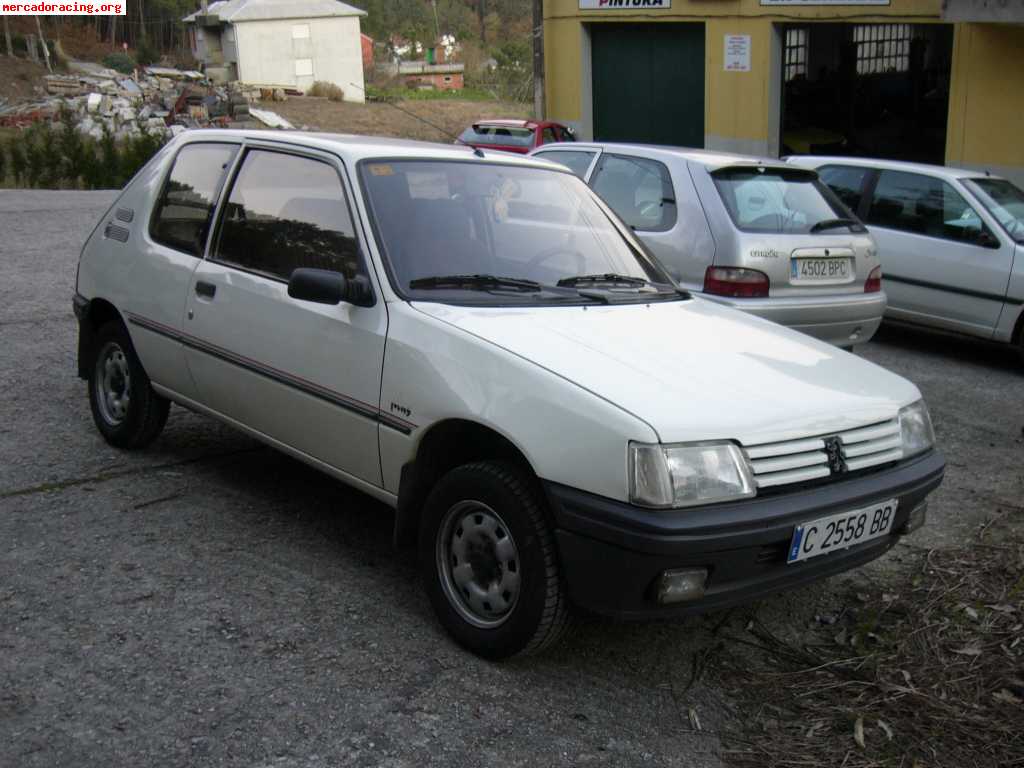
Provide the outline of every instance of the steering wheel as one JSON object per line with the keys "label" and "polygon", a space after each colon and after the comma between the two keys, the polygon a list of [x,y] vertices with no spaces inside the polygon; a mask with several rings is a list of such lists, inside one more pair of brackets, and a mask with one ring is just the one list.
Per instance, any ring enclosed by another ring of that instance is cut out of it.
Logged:
{"label": "steering wheel", "polygon": [[539,266],[546,261],[557,255],[562,254],[568,255],[576,259],[576,274],[584,274],[586,266],[586,258],[579,250],[565,246],[558,245],[541,251],[529,260],[527,267],[531,269]]}

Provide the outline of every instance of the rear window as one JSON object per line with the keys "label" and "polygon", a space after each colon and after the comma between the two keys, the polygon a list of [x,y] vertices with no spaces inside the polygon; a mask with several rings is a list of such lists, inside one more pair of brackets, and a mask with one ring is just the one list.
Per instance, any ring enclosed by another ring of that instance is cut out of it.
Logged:
{"label": "rear window", "polygon": [[202,257],[215,203],[228,167],[237,149],[235,145],[211,143],[188,144],[179,152],[154,210],[149,233],[156,242],[197,257]]}
{"label": "rear window", "polygon": [[516,146],[521,147],[529,147],[533,145],[534,131],[529,128],[512,127],[508,126],[474,125],[466,129],[459,137],[460,141],[468,144]]}
{"label": "rear window", "polygon": [[734,223],[740,230],[769,233],[809,233],[814,225],[820,222],[850,216],[837,201],[829,202],[833,195],[812,173],[795,170],[744,168],[725,168],[712,173],[715,185]]}

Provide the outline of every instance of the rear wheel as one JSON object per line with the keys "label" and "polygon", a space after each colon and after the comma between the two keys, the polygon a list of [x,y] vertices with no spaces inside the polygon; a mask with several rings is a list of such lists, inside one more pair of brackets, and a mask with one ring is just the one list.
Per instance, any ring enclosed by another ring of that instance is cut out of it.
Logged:
{"label": "rear wheel", "polygon": [[89,394],[91,410],[95,424],[108,443],[120,448],[141,448],[152,442],[164,428],[169,412],[169,401],[155,392],[135,352],[128,334],[122,323],[113,320],[102,326],[96,334],[94,346],[95,354],[89,380]]}
{"label": "rear wheel", "polygon": [[531,477],[517,467],[503,463],[481,462],[458,467],[441,478],[428,498],[423,514],[419,541],[421,566],[428,595],[441,623],[457,642],[482,657],[495,660],[542,651],[560,638],[567,626],[569,615],[565,590],[557,562],[554,540],[543,510],[543,503]]}

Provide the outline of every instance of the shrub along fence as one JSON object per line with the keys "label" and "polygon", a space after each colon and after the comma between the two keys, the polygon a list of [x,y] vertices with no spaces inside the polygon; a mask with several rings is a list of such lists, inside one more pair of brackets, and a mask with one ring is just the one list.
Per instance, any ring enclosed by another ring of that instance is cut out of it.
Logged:
{"label": "shrub along fence", "polygon": [[77,130],[72,113],[65,111],[56,123],[36,123],[0,144],[0,181],[15,187],[77,189],[120,189],[166,142],[166,136],[144,132],[118,141],[108,129],[98,140],[84,135]]}

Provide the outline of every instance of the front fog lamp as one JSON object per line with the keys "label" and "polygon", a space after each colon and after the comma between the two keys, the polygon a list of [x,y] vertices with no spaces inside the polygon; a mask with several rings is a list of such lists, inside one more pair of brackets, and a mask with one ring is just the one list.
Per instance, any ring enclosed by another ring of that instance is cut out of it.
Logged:
{"label": "front fog lamp", "polygon": [[629,443],[629,494],[632,502],[642,506],[666,508],[683,507],[754,496],[756,489],[751,470],[741,450],[734,443],[702,443],[669,445]]}
{"label": "front fog lamp", "polygon": [[900,409],[899,418],[903,455],[906,458],[923,452],[933,447],[935,440],[932,424],[928,410],[922,399]]}

